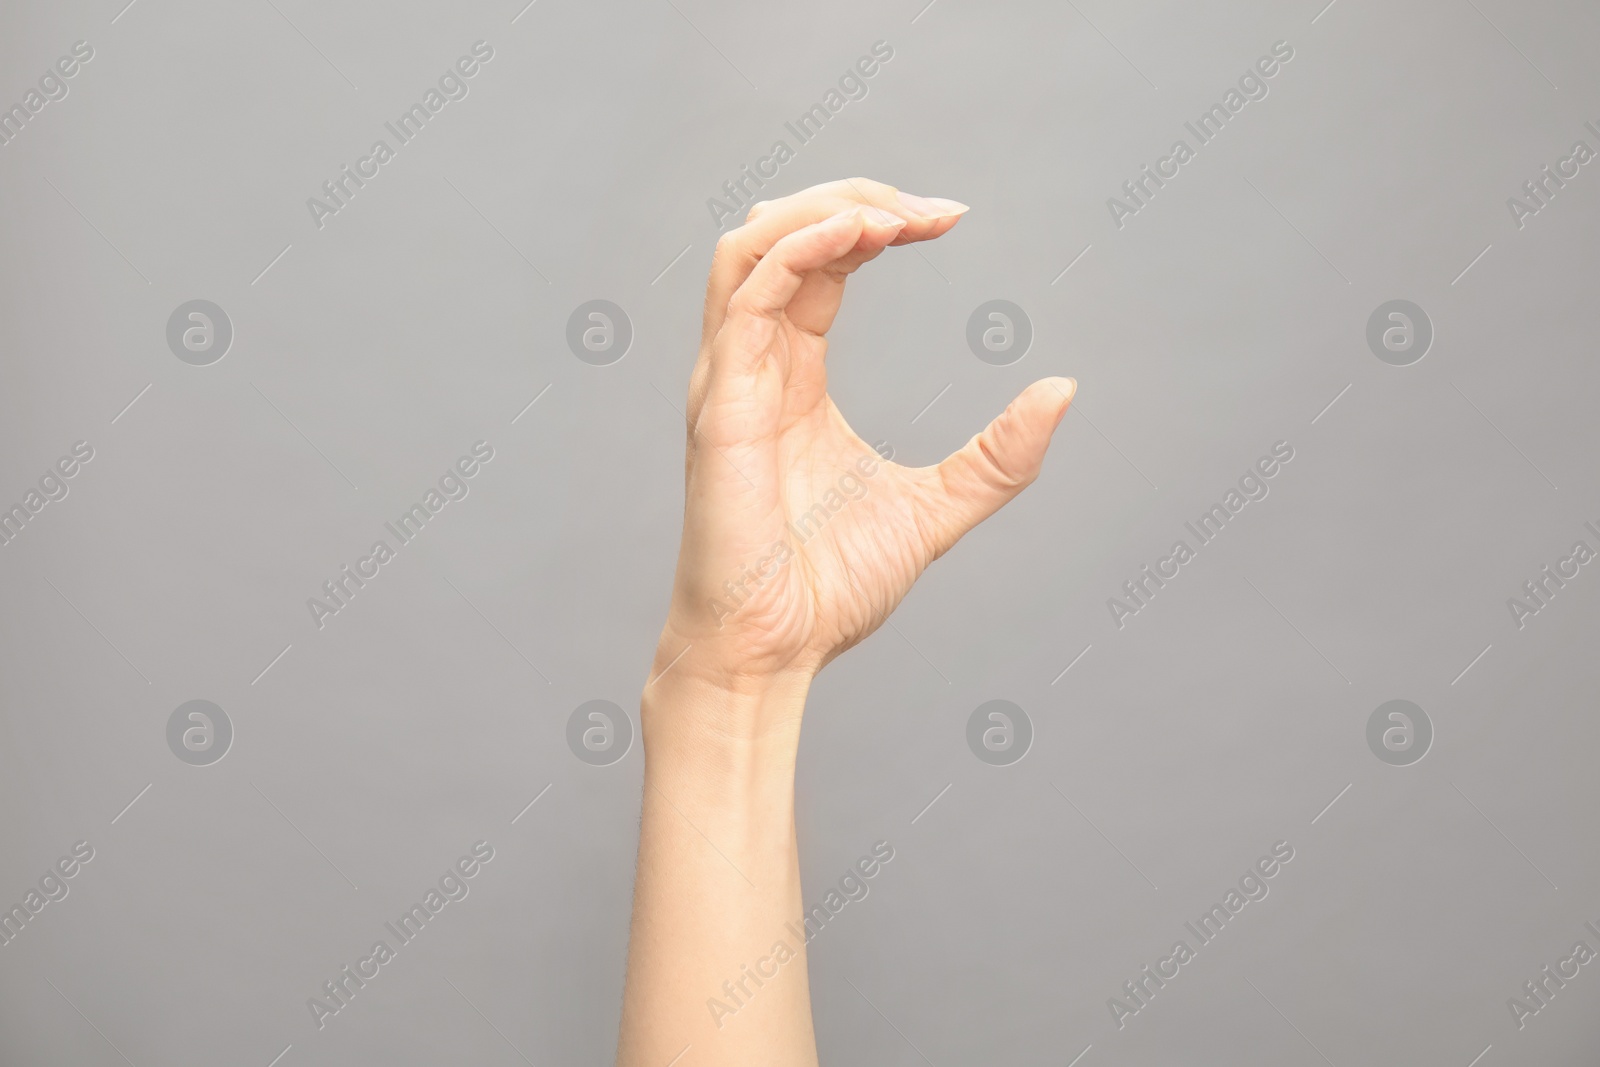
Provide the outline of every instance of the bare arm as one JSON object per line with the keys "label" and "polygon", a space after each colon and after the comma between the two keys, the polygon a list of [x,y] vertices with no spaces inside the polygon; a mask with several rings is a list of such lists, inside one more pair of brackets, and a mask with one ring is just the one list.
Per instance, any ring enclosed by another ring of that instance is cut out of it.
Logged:
{"label": "bare arm", "polygon": [[964,205],[906,196],[876,182],[852,178],[755,206],[747,223],[721,240],[708,284],[702,347],[690,386],[685,520],[671,607],[640,707],[646,770],[640,845],[618,1067],[800,1067],[817,1064],[808,990],[793,806],[794,766],[806,693],[817,670],[877,628],[930,563],[1033,480],[1076,385],[1071,379],[1049,378],[1031,385],[985,431],[935,467],[906,468],[885,461],[853,433],[826,393],[825,335],[838,311],[847,275],[891,245],[936,238],[955,226]]}

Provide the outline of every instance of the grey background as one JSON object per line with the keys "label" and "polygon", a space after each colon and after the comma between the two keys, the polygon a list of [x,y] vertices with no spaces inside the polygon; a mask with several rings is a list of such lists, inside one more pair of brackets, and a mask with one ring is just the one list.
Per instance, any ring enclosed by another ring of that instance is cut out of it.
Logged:
{"label": "grey background", "polygon": [[[705,203],[881,39],[895,56],[770,185],[773,195],[857,173],[974,206],[939,243],[891,251],[853,280],[831,353],[833,395],[861,434],[919,465],[955,449],[1035,377],[1070,373],[1082,386],[1037,484],[927,573],[888,626],[818,679],[800,757],[798,813],[808,903],[881,838],[897,857],[810,947],[822,1059],[847,1064],[1592,1064],[1600,1050],[1600,967],[1589,966],[1519,1031],[1505,1001],[1600,921],[1594,702],[1600,579],[1589,566],[1520,630],[1505,602],[1600,520],[1594,345],[1598,173],[1590,165],[1520,230],[1504,203],[1600,120],[1600,8],[1503,0],[1139,2],[742,5],[695,0],[443,4],[77,0],[6,8],[0,103],[9,107],[78,39],[96,55],[0,155],[1,498],[8,507],[81,438],[96,456],[0,555],[0,900],[9,908],[78,839],[97,855],[0,955],[0,1060],[7,1064],[598,1064],[610,1062],[618,1016],[642,762],[638,745],[609,767],[583,764],[565,746],[567,717],[587,699],[635,703],[665,607],[681,509],[681,409],[715,230]],[[1280,439],[1296,456],[1224,533],[1119,631],[1105,602]],[[481,838],[497,852],[457,901],[319,1031],[305,1004]],[[496,53],[456,100],[319,231],[304,204],[480,38]],[[1255,101],[1120,230],[1105,202],[1280,39],[1296,52]],[[1106,1004],[1279,839],[1296,857],[1197,959],[1119,1030]],[[428,528],[319,631],[305,604],[481,438],[496,455]],[[1037,733],[1026,759],[995,768],[966,749],[967,716],[991,698],[1025,707]],[[1426,309],[1436,338],[1421,363],[1392,368],[1366,348],[1367,315],[1397,297]],[[985,365],[965,347],[966,316],[991,298],[1027,309],[1034,346],[1015,366]],[[567,315],[593,298],[622,305],[636,334],[624,360],[596,368],[566,350]],[[226,308],[236,336],[220,363],[191,367],[166,348],[168,314],[196,297]],[[1433,751],[1410,767],[1382,764],[1364,741],[1373,708],[1412,699],[1434,722]],[[167,717],[192,698],[223,706],[236,732],[225,759],[191,767],[166,747]]]}

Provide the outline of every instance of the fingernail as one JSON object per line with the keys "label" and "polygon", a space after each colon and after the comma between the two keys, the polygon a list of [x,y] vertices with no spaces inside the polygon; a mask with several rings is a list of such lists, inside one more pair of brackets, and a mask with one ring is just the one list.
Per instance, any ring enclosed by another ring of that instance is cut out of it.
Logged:
{"label": "fingernail", "polygon": [[878,225],[898,229],[906,224],[907,220],[900,216],[880,208],[869,206],[864,209],[864,213],[868,220]]}
{"label": "fingernail", "polygon": [[925,218],[942,218],[956,216],[969,210],[969,206],[958,201],[944,198],[926,198],[899,191],[898,198],[908,209]]}
{"label": "fingernail", "polygon": [[1077,383],[1075,378],[1067,377],[1063,379],[1067,384],[1065,395],[1066,403],[1062,405],[1055,424],[1059,426],[1071,406],[1077,392]]}

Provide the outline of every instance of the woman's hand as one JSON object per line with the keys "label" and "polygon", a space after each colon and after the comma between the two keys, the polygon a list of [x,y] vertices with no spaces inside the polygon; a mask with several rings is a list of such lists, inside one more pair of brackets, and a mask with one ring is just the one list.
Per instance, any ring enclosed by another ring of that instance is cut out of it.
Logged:
{"label": "woman's hand", "polygon": [[745,225],[719,241],[708,290],[700,355],[690,387],[685,520],[671,607],[640,707],[646,766],[639,857],[618,1063],[624,1067],[658,1067],[688,1054],[705,1067],[815,1067],[817,1058],[809,998],[799,864],[793,813],[795,761],[806,692],[817,669],[876,629],[930,562],[1032,481],[1076,386],[1069,378],[1036,382],[981,434],[936,467],[909,469],[883,460],[852,431],[826,393],[825,343],[849,274],[890,245],[937,238],[956,224],[963,205],[899,195],[892,187],[857,178],[755,206]]}
{"label": "woman's hand", "polygon": [[827,393],[825,336],[839,310],[847,276],[891,245],[935,239],[955,226],[966,207],[953,201],[916,198],[864,178],[822,185],[753,207],[745,225],[725,235],[718,245],[709,281],[700,353],[689,391],[685,520],[673,598],[651,677],[668,672],[736,694],[761,690],[788,678],[803,686],[825,663],[874,632],[925,568],[1036,478],[1051,436],[1076,391],[1073,379],[1051,378],[1034,383],[979,435],[935,467],[907,468],[884,460],[853,432]]}

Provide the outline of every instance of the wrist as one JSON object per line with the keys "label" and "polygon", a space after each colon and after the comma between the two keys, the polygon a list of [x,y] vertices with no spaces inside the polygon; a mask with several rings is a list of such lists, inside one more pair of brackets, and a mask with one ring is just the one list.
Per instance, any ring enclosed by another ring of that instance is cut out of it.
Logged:
{"label": "wrist", "polygon": [[688,777],[718,790],[774,786],[792,789],[793,771],[811,673],[805,670],[757,676],[707,668],[709,664],[689,664],[692,650],[667,671],[661,669],[675,657],[664,647],[640,698],[640,721],[647,776]]}
{"label": "wrist", "polygon": [[811,679],[810,673],[735,678],[675,671],[648,680],[640,696],[641,727],[647,747],[653,739],[665,747],[691,741],[703,747],[761,750],[796,746]]}
{"label": "wrist", "polygon": [[720,633],[683,625],[674,612],[663,627],[642,694],[644,707],[687,700],[714,713],[732,729],[741,723],[754,726],[773,718],[786,719],[800,712],[811,682],[822,664],[810,662],[810,657],[763,647],[743,635]]}

